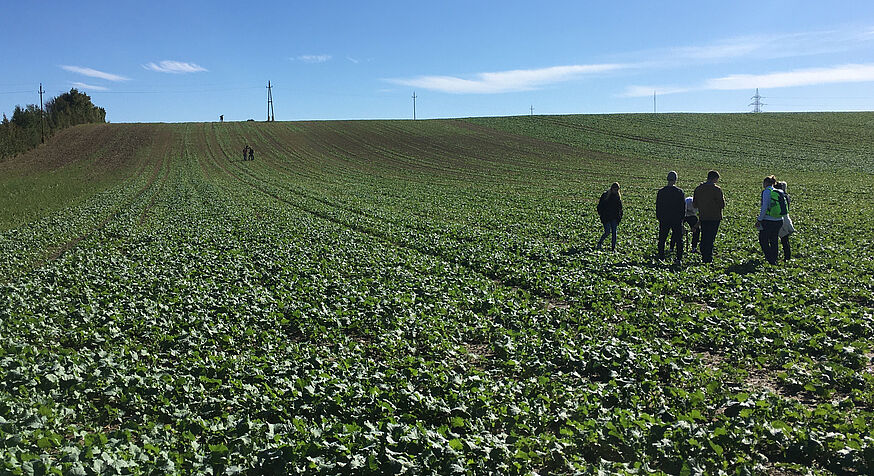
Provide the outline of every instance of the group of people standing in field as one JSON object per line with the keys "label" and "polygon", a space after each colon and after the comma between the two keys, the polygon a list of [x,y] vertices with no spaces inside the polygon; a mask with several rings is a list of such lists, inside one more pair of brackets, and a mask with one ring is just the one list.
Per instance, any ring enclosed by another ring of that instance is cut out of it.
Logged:
{"label": "group of people standing in field", "polygon": [[[658,259],[664,259],[667,237],[671,235],[670,252],[676,250],[675,264],[681,263],[685,249],[684,240],[687,224],[692,234],[691,252],[699,252],[704,263],[712,262],[715,241],[726,203],[722,190],[718,185],[719,173],[712,169],[707,176],[707,180],[696,187],[692,196],[688,197],[676,184],[679,176],[674,170],[667,174],[667,185],[658,190],[656,198],[656,217],[658,221]],[[788,213],[790,199],[787,190],[786,182],[778,182],[773,175],[764,178],[759,213],[755,226],[759,233],[759,242],[766,260],[776,265],[778,256],[778,241],[782,242],[784,259],[788,261],[791,257],[789,235],[795,231]],[[601,248],[607,237],[612,235],[611,250],[616,251],[617,229],[623,215],[623,209],[619,183],[615,182],[600,197],[597,208],[604,230],[597,244],[597,249]]]}
{"label": "group of people standing in field", "polygon": [[254,160],[254,149],[252,148],[247,144],[243,149],[243,159],[241,159],[245,161],[248,160]]}

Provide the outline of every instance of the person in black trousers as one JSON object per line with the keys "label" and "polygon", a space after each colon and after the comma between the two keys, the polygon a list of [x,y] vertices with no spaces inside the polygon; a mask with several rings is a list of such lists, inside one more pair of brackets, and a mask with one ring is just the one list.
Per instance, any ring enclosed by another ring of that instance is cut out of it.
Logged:
{"label": "person in black trousers", "polygon": [[658,191],[656,202],[656,215],[659,223],[658,246],[658,259],[664,259],[665,255],[664,250],[668,234],[672,234],[672,242],[676,244],[676,257],[674,263],[679,264],[682,259],[684,250],[683,237],[683,222],[685,215],[685,193],[675,185],[678,178],[676,171],[670,171],[667,176],[667,185]]}
{"label": "person in black trousers", "polygon": [[[789,235],[794,232],[794,227],[788,214],[783,217],[783,224],[780,230],[779,234],[783,252],[784,261],[789,261],[791,258],[791,251],[789,239]],[[787,183],[784,181],[779,181],[773,186],[777,189],[782,190],[785,194],[787,205],[791,205],[791,200],[787,190]]]}
{"label": "person in black trousers", "polygon": [[597,206],[597,210],[604,228],[604,232],[600,238],[597,245],[597,249],[600,249],[605,239],[612,233],[612,237],[611,250],[615,252],[617,239],[617,229],[623,215],[623,209],[620,191],[620,186],[618,182],[614,182],[609,189],[602,194]]}
{"label": "person in black trousers", "polygon": [[707,181],[696,187],[693,196],[693,207],[699,210],[699,220],[701,231],[700,251],[703,263],[711,263],[713,258],[714,243],[726,204],[722,190],[717,184],[720,176],[716,170],[710,170],[707,176]]}
{"label": "person in black trousers", "polygon": [[777,261],[779,234],[784,222],[783,216],[787,214],[780,202],[780,197],[783,191],[779,191],[774,186],[777,182],[775,177],[772,175],[764,178],[762,184],[763,190],[761,194],[760,211],[756,222],[756,226],[759,236],[759,241],[766,261],[772,265],[776,265]]}

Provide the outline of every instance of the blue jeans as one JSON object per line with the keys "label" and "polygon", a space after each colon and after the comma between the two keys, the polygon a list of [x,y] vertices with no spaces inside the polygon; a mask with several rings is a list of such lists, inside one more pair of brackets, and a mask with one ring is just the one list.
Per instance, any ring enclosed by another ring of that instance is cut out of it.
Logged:
{"label": "blue jeans", "polygon": [[600,238],[597,247],[599,250],[607,236],[612,234],[612,244],[611,249],[615,251],[617,238],[617,234],[618,220],[611,220],[603,223],[604,228],[604,232]]}

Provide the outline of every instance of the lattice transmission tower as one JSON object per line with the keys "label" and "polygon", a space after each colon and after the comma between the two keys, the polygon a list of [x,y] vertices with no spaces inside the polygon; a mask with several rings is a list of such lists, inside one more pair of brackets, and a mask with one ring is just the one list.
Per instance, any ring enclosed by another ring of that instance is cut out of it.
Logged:
{"label": "lattice transmission tower", "polygon": [[267,122],[271,122],[275,121],[275,116],[273,108],[272,86],[270,81],[268,81],[267,90],[268,90],[267,101]]}
{"label": "lattice transmission tower", "polygon": [[760,89],[756,88],[756,94],[750,98],[754,101],[749,104],[749,106],[753,106],[753,113],[758,113],[762,112],[761,106],[767,105],[761,101],[764,97],[759,94],[759,90]]}

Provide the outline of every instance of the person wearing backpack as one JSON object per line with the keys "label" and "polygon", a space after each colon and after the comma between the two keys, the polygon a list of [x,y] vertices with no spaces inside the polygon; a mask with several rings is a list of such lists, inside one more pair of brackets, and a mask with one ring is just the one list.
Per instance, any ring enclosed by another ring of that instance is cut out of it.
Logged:
{"label": "person wearing backpack", "polygon": [[614,182],[609,189],[602,194],[597,205],[597,210],[604,228],[604,232],[600,238],[596,248],[600,249],[607,236],[612,234],[611,250],[615,252],[617,237],[617,227],[623,216],[623,209],[620,191],[620,186],[618,182]]}
{"label": "person wearing backpack", "polygon": [[674,171],[670,171],[667,176],[667,185],[657,191],[656,206],[656,214],[659,225],[658,242],[658,259],[663,260],[665,256],[665,245],[669,232],[671,236],[671,243],[677,245],[676,256],[674,264],[680,264],[682,259],[684,250],[683,239],[685,208],[685,194],[682,189],[675,186],[679,175]]}
{"label": "person wearing backpack", "polygon": [[[791,259],[791,250],[789,240],[789,235],[795,232],[794,226],[788,213],[783,218],[783,224],[779,232],[780,241],[782,246],[784,261],[787,261]],[[779,181],[773,186],[777,189],[782,191],[785,195],[787,207],[792,202],[787,190],[787,183],[784,181]]]}
{"label": "person wearing backpack", "polygon": [[772,175],[763,179],[763,190],[761,196],[760,212],[755,226],[759,231],[759,242],[766,260],[773,265],[777,264],[778,243],[780,230],[783,225],[783,217],[788,214],[788,205],[783,192],[774,188],[777,179]]}

